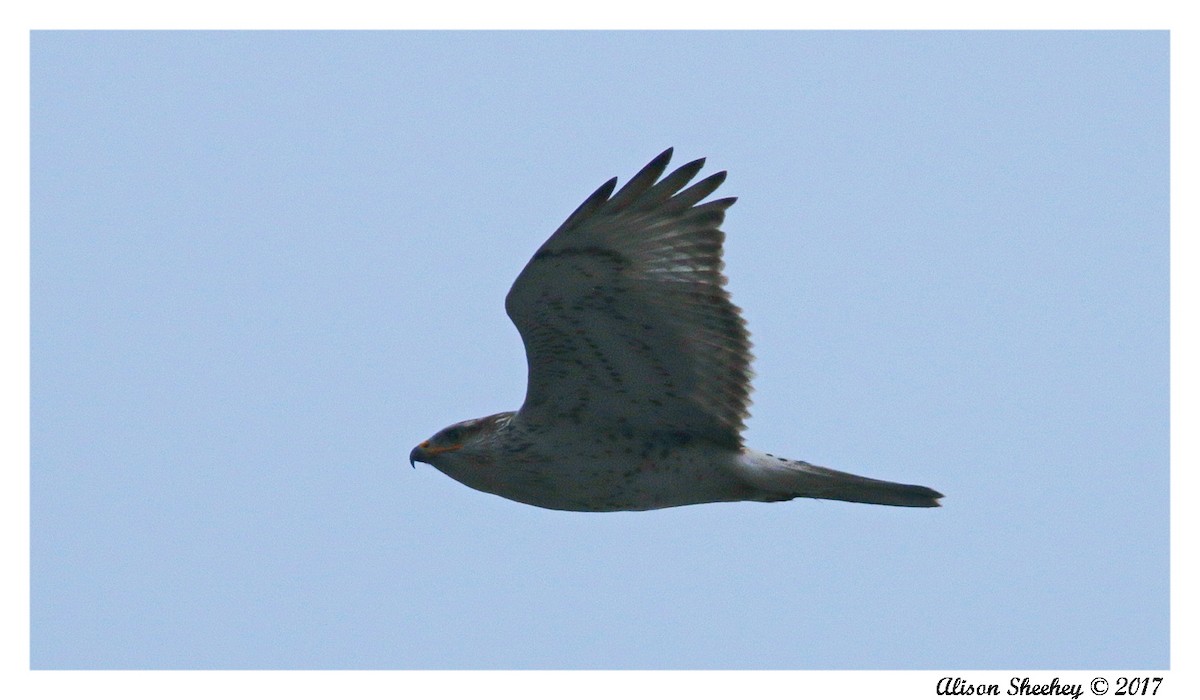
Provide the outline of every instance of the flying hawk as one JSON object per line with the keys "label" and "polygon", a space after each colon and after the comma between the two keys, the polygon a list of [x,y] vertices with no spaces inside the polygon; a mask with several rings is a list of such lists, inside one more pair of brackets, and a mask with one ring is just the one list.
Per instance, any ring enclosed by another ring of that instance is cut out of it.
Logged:
{"label": "flying hawk", "polygon": [[899,506],[937,507],[942,494],[929,488],[867,478],[749,449],[740,438],[748,412],[752,356],[744,322],[724,287],[721,225],[734,197],[701,202],[719,187],[727,175],[723,170],[688,186],[703,166],[703,158],[686,164],[660,180],[673,153],[667,148],[614,194],[617,178],[610,179],[583,202],[533,256],[507,294],[506,310],[522,336],[528,361],[527,393],[521,409],[461,422],[443,429],[410,451],[410,463],[425,462],[466,486],[538,507],[576,511],[644,510],[711,502],[782,501],[803,497]]}

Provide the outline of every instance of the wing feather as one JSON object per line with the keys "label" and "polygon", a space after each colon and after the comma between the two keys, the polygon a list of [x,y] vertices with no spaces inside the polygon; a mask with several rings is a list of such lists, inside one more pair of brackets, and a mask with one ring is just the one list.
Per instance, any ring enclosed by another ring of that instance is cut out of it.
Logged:
{"label": "wing feather", "polygon": [[722,252],[724,235],[720,228],[726,211],[737,199],[730,197],[699,204],[725,181],[725,172],[713,174],[683,189],[698,173],[705,161],[696,159],[662,178],[673,152],[667,148],[613,194],[617,180],[610,180],[584,201],[534,255],[510,290],[505,305],[525,344],[529,369],[526,399],[517,417],[528,424],[551,427],[569,423],[696,436],[729,447],[741,446],[740,433],[748,413],[752,356],[746,326],[724,287]]}
{"label": "wing feather", "polygon": [[[673,205],[681,208],[693,206],[717,189],[725,181],[727,174],[724,170],[703,179],[677,195],[674,199]],[[733,204],[731,200],[726,206]]]}
{"label": "wing feather", "polygon": [[625,208],[639,199],[658,179],[664,171],[672,156],[673,148],[668,148],[657,156],[645,166],[618,191],[608,203],[610,208],[617,209]]}
{"label": "wing feather", "polygon": [[705,158],[700,158],[683,165],[654,185],[640,198],[641,205],[645,207],[654,205],[674,196],[701,170],[705,162]]}

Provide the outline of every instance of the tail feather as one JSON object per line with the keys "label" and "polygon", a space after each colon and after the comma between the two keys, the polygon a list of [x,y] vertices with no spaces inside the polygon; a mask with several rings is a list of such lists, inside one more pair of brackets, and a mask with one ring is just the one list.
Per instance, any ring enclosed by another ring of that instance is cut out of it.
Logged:
{"label": "tail feather", "polygon": [[789,460],[763,455],[747,455],[747,480],[764,491],[762,500],[788,500],[802,497],[872,504],[908,507],[940,507],[938,500],[944,496],[939,491],[923,486],[897,483],[860,476],[799,461]]}
{"label": "tail feather", "polygon": [[939,499],[943,497],[941,493],[925,486],[904,484],[869,478],[814,465],[805,465],[802,472],[813,477],[804,481],[806,490],[810,492],[797,494],[802,496],[871,504],[911,507],[940,507]]}

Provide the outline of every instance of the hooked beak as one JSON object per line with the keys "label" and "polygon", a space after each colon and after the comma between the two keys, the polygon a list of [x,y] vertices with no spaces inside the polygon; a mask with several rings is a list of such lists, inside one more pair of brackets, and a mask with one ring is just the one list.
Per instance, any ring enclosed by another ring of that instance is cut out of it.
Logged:
{"label": "hooked beak", "polygon": [[409,457],[411,466],[415,469],[415,463],[420,462],[431,464],[433,463],[428,460],[435,455],[460,449],[463,445],[459,444],[442,447],[431,447],[428,440],[421,443],[411,451]]}

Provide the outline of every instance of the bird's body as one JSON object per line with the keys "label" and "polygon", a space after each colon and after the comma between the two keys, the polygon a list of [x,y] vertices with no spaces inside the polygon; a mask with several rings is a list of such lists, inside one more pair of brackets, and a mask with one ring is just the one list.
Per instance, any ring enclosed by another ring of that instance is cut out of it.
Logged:
{"label": "bird's body", "polygon": [[[719,501],[742,500],[752,495],[749,488],[732,474],[730,467],[736,453],[675,435],[601,430],[581,441],[577,430],[563,429],[542,433],[523,427],[517,413],[504,413],[478,420],[495,426],[490,447],[480,451],[443,453],[437,467],[449,476],[473,488],[524,503],[559,510],[594,511],[641,510]],[[572,454],[568,461],[558,457],[564,451]],[[554,451],[547,451],[544,445],[554,445]]]}
{"label": "bird's body", "polygon": [[777,501],[806,497],[905,506],[936,507],[941,494],[929,488],[870,479],[748,449],[740,436],[749,403],[750,346],[744,323],[723,287],[721,223],[733,197],[698,204],[722,183],[725,173],[716,173],[683,190],[704,163],[693,160],[659,181],[671,154],[669,148],[613,195],[614,177],[581,205],[532,258],[511,289],[505,305],[525,344],[530,373],[522,409],[453,424],[412,450],[409,460],[427,462],[467,486],[523,503],[552,509],[582,511],[642,510],[721,501]]}

